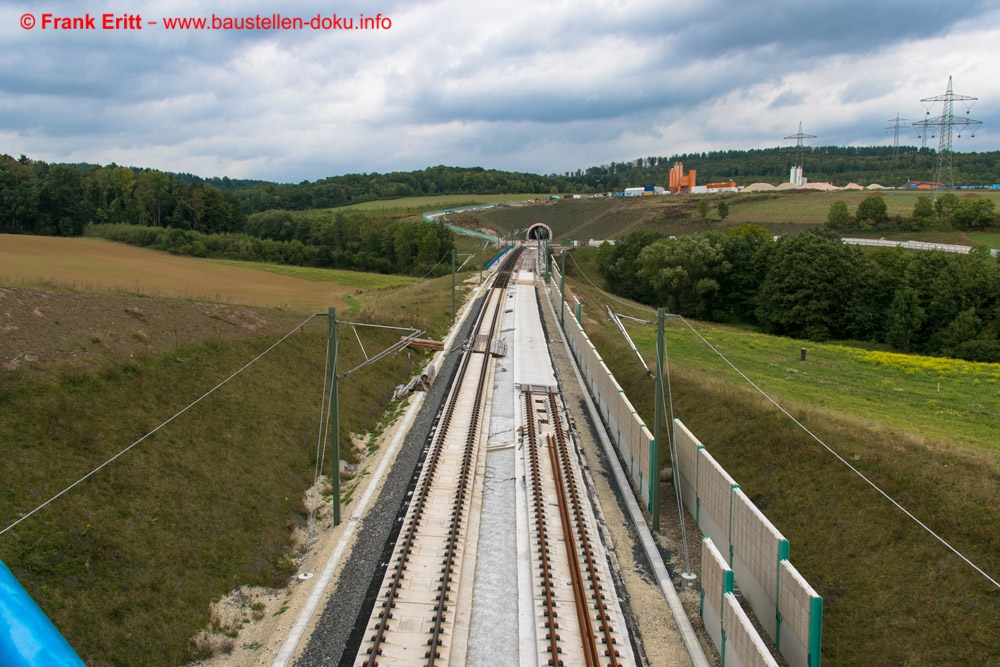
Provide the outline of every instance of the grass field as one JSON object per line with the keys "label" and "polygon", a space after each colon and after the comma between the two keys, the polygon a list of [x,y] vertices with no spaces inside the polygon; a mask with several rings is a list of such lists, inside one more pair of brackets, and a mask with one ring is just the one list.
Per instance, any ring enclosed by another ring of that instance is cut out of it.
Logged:
{"label": "grass field", "polygon": [[540,197],[546,197],[550,195],[532,194],[490,194],[486,195],[439,195],[382,200],[367,202],[329,209],[326,211],[357,210],[376,212],[391,215],[410,215],[470,205],[500,203],[510,201],[525,201]]}
{"label": "grass field", "polygon": [[227,266],[259,270],[311,281],[337,284],[344,287],[366,290],[376,290],[410,284],[417,279],[402,276],[359,272],[355,271],[251,262],[232,260],[216,260],[209,261]]}
{"label": "grass field", "polygon": [[[830,205],[837,200],[844,200],[852,213],[863,199],[874,194],[885,199],[890,216],[909,217],[920,193],[913,191],[792,191],[727,194],[718,195],[669,196],[634,198],[568,199],[543,205],[498,209],[455,216],[460,225],[489,227],[507,233],[514,229],[524,229],[539,221],[551,226],[556,240],[571,239],[583,241],[615,238],[639,229],[651,229],[667,235],[686,235],[712,230],[724,230],[747,223],[758,224],[774,234],[792,233],[826,223]],[[1000,238],[993,241],[976,240],[962,232],[894,233],[877,232],[876,236],[947,243],[970,244],[983,241],[1000,248]],[[697,202],[707,198],[711,205],[709,217],[703,221],[697,213]],[[730,205],[730,213],[724,222],[719,219],[715,207],[721,200]],[[976,192],[963,195],[989,198],[1000,205],[1000,193]]]}
{"label": "grass field", "polygon": [[[791,542],[791,560],[824,598],[823,665],[1000,665],[1000,640],[994,620],[1000,615],[1000,591],[875,491],[766,400],[687,327],[674,320],[666,331],[674,410]],[[1000,366],[894,354],[832,344],[821,345],[692,323],[707,340],[818,437],[996,580],[1000,571]],[[604,313],[603,304],[610,302],[615,310],[647,319],[655,314],[608,299],[584,280],[575,263],[567,262],[568,285],[583,302],[587,333],[647,423],[651,423],[653,384]],[[638,346],[650,364],[655,357],[653,326],[629,324]],[[591,249],[573,251],[584,273],[600,285]],[[799,350],[807,346],[807,361],[799,362]]]}
{"label": "grass field", "polygon": [[[304,523],[303,491],[312,483],[323,381],[326,322],[322,317],[225,386],[76,489],[0,538],[0,556],[90,666],[183,665],[191,658],[188,640],[209,623],[209,603],[238,585],[283,586],[294,569],[291,529]],[[71,367],[39,378],[29,368],[2,376],[0,412],[5,453],[0,462],[0,525],[5,526],[134,441],[267,348],[276,338],[251,335],[240,340],[183,344],[166,354],[125,356],[87,369]],[[403,353],[341,381],[341,443],[349,433],[371,429],[391,398],[393,386],[410,378],[414,363]],[[351,330],[342,327],[341,364],[346,370],[364,360]],[[384,348],[390,337],[361,331],[369,350]],[[345,458],[357,460],[357,452],[346,451]]]}
{"label": "grass field", "polygon": [[988,245],[993,248],[1000,248],[1000,234],[992,233],[974,233],[968,234],[968,238],[974,242]]}
{"label": "grass field", "polygon": [[[777,193],[764,192],[723,195],[730,206],[730,214],[726,221],[730,223],[761,222],[798,222],[825,223],[832,202],[843,200],[847,205],[852,214],[861,201],[870,196],[881,196],[886,203],[889,216],[909,217],[920,193],[916,191],[817,191],[802,190]],[[994,200],[999,198],[991,193],[982,194]]]}
{"label": "grass field", "polygon": [[324,273],[318,270],[196,259],[89,238],[71,238],[11,235],[0,235],[0,281],[7,284],[66,287],[83,291],[173,297],[308,311],[332,307],[347,308],[344,294],[367,285],[405,284],[408,279],[347,272]]}
{"label": "grass field", "polygon": [[[0,461],[0,530],[137,439],[263,351],[311,313],[336,305],[345,319],[419,327],[438,337],[447,332],[451,315],[451,276],[432,280],[192,259],[97,240],[9,236],[0,238],[0,428],[4,453]],[[0,556],[90,667],[182,665],[200,652],[190,639],[210,622],[209,603],[240,585],[283,586],[298,548],[291,535],[306,520],[302,494],[313,481],[327,323],[319,317],[241,375],[65,496],[0,537]],[[349,435],[375,428],[397,385],[406,382],[426,353],[403,352],[341,380],[339,449],[344,460],[359,460]],[[352,327],[341,326],[340,364],[345,371],[365,360]],[[399,331],[358,329],[369,354],[398,340]],[[458,302],[471,286],[460,282],[472,275],[468,269],[459,277]],[[261,309],[235,304],[267,304],[283,308]]]}
{"label": "grass field", "polygon": [[[946,446],[979,450],[1000,457],[998,422],[1000,418],[1000,365],[923,357],[775,337],[698,325],[702,337],[727,359],[750,374],[753,382],[771,395],[820,410],[878,423],[922,438],[936,440]],[[671,319],[666,340],[674,363],[738,383],[743,381],[706,343],[687,327]],[[642,350],[655,350],[655,331],[649,326],[636,328],[632,336]],[[807,349],[806,362],[799,361],[801,348]]]}

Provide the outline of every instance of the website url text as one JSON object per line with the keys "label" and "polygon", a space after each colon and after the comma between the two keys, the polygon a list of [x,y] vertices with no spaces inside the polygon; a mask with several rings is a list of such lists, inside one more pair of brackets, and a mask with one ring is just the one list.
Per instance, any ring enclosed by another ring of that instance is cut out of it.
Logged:
{"label": "website url text", "polygon": [[345,30],[389,30],[392,26],[392,18],[378,14],[374,16],[362,15],[347,17],[334,14],[326,16],[321,14],[311,17],[291,17],[278,14],[237,17],[211,15],[210,17],[172,17],[155,20],[144,20],[140,14],[103,14],[66,17],[43,12],[38,20],[34,14],[26,13],[21,16],[20,24],[23,29],[30,30],[38,26],[43,30],[64,31],[95,30],[140,30],[149,26],[161,26],[167,30],[214,30],[228,31],[311,30],[322,31]]}

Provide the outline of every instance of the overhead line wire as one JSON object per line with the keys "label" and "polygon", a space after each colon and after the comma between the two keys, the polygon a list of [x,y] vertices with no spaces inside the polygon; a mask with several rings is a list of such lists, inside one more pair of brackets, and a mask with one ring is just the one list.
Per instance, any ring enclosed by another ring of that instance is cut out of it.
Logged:
{"label": "overhead line wire", "polygon": [[[996,587],[1000,589],[1000,583],[968,558],[867,477],[794,417],[774,399],[756,384],[696,330],[687,319],[680,315],[672,315],[682,321],[703,342],[750,385],[787,417],[831,454],[904,514]],[[579,266],[574,259],[574,263],[583,277],[601,293],[606,296],[622,303],[627,303],[606,292],[591,281]]]}
{"label": "overhead line wire", "polygon": [[39,511],[98,472],[167,425],[196,405],[248,368],[304,326],[317,315],[313,314],[260,354],[221,382],[152,430],[79,479],[0,531],[1,536],[26,519]]}
{"label": "overhead line wire", "polygon": [[700,339],[748,383],[794,423],[836,458],[876,491],[932,536],[994,585],[1000,589],[1000,583],[980,568],[893,498],[862,473],[805,426],[740,370],[706,339],[682,316],[677,316]]}
{"label": "overhead line wire", "polygon": [[576,261],[572,253],[567,253],[572,261],[586,281],[592,285],[596,289],[609,298],[629,307],[640,311],[644,311],[656,314],[656,310],[619,298],[607,292],[595,284],[586,274]]}

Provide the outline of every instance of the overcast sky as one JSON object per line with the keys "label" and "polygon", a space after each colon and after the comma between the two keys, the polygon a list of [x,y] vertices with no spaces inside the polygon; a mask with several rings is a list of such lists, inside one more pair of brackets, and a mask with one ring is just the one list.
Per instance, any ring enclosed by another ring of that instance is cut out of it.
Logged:
{"label": "overcast sky", "polygon": [[[956,4],[918,0],[749,0],[501,2],[458,0],[334,0],[330,2],[189,0],[45,0],[31,3],[0,0],[0,152],[59,162],[114,163],[202,175],[295,182],[346,173],[419,169],[440,164],[554,174],[644,156],[792,145],[800,120],[811,145],[891,145],[892,133],[885,130],[897,113],[907,119],[900,143],[920,145],[910,123],[927,117],[922,98],[943,94],[952,75],[955,93],[979,97],[967,117],[965,103],[955,102],[955,115],[984,121],[975,136],[954,137],[955,151],[1000,150],[1000,0],[970,0]],[[269,17],[276,12],[288,18],[387,16],[380,30],[166,31],[164,17]],[[89,13],[98,29],[70,32],[42,27],[43,14],[80,18]],[[140,15],[142,30],[101,30],[103,14]],[[942,114],[941,103],[930,107],[931,118]]]}

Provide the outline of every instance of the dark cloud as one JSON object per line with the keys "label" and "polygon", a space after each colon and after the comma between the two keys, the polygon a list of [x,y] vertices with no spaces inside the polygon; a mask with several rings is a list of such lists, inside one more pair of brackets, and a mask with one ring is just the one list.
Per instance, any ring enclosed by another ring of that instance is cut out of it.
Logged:
{"label": "dark cloud", "polygon": [[764,49],[774,52],[774,65],[780,67],[782,59],[817,58],[839,53],[870,53],[897,42],[945,34],[958,22],[997,8],[995,2],[984,0],[957,5],[923,0],[882,0],[878,2],[847,0],[839,2],[802,2],[798,0],[752,0],[736,3],[719,1],[712,3],[702,3],[700,11],[675,27],[662,18],[658,24],[678,36],[677,47],[678,52],[718,56],[726,54],[752,52]]}
{"label": "dark cloud", "polygon": [[[876,142],[894,111],[916,119],[919,98],[943,92],[947,74],[916,90],[913,79],[946,62],[971,63],[955,87],[974,94],[985,85],[1000,93],[982,62],[996,61],[995,40],[974,49],[952,38],[945,53],[937,47],[922,60],[906,47],[915,40],[986,26],[1000,35],[1000,15],[995,2],[973,1],[956,7],[927,2],[794,2],[787,0],[666,4],[649,0],[626,0],[618,10],[584,0],[567,9],[511,0],[501,8],[464,3],[344,0],[334,8],[342,15],[380,12],[393,17],[393,29],[382,33],[144,31],[139,33],[57,33],[20,30],[16,19],[35,8],[0,4],[0,122],[12,144],[0,150],[54,155],[101,151],[93,160],[150,155],[142,164],[174,170],[225,169],[229,175],[298,180],[351,171],[385,171],[481,160],[483,166],[535,171],[565,171],[611,160],[715,148],[777,145],[800,121],[824,143]],[[214,0],[151,1],[140,10],[147,17],[190,16],[313,15],[333,9],[328,3]],[[80,4],[74,0],[50,0],[45,10],[80,14]],[[135,12],[135,4],[112,0],[97,11]],[[995,125],[999,120],[985,102],[975,117]],[[974,141],[997,147],[996,135],[984,130]]]}

